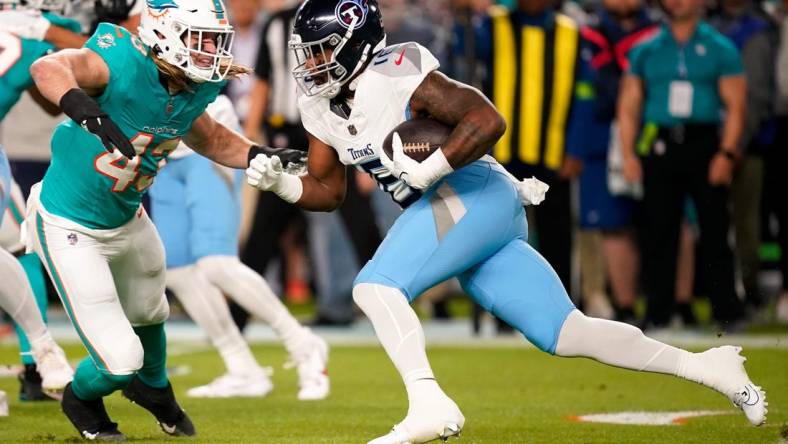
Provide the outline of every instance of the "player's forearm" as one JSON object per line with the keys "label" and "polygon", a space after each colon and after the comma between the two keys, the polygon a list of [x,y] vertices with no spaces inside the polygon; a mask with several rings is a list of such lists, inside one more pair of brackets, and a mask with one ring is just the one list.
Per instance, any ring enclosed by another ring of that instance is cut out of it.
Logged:
{"label": "player's forearm", "polygon": [[473,107],[460,121],[449,136],[442,149],[449,163],[455,170],[480,158],[490,149],[504,133],[506,128],[506,123],[502,116],[489,104],[483,103],[477,107]]}
{"label": "player's forearm", "polygon": [[253,143],[247,138],[217,122],[212,133],[207,137],[202,139],[188,138],[184,141],[199,153],[219,164],[229,167],[239,169],[245,169],[248,165],[248,161],[249,151]]}
{"label": "player's forearm", "polygon": [[39,59],[31,65],[30,72],[36,86],[44,98],[55,104],[59,104],[62,97],[70,90],[79,87],[71,65],[68,59],[59,57],[57,53]]}
{"label": "player's forearm", "polygon": [[327,184],[308,174],[300,177],[303,187],[303,191],[299,200],[295,202],[296,205],[308,211],[323,212],[330,212],[336,210],[344,201],[346,190],[346,185],[344,181],[340,184],[333,185]]}
{"label": "player's forearm", "polygon": [[62,112],[58,105],[53,104],[43,97],[38,89],[34,85],[27,90],[33,100],[42,108],[45,112],[54,117],[60,115]]}
{"label": "player's forearm", "polygon": [[67,29],[52,24],[47,30],[45,36],[45,40],[60,49],[75,48],[81,48],[88,39],[88,37],[80,34],[75,33]]}
{"label": "player's forearm", "polygon": [[429,115],[454,128],[441,150],[449,164],[455,170],[483,156],[504,133],[506,128],[506,122],[491,103],[476,89],[453,80],[434,70],[427,76],[411,96],[410,103],[412,111]]}

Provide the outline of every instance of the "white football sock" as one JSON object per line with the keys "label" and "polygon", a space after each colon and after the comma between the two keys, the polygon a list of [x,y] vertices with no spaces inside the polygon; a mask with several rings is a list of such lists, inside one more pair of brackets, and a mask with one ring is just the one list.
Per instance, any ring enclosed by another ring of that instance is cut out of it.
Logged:
{"label": "white football sock", "polygon": [[305,343],[310,336],[310,330],[300,325],[270,288],[264,278],[242,263],[237,257],[229,256],[210,256],[200,259],[197,263],[197,267],[202,271],[209,281],[219,288],[245,309],[268,324],[283,342],[287,350],[291,353],[297,353],[300,345]]}
{"label": "white football sock", "polygon": [[221,356],[229,373],[234,374],[248,374],[259,370],[259,366],[231,316],[225,299],[218,289],[194,266],[186,266],[167,270],[167,286],[176,296],[188,314],[194,321],[206,334]]}
{"label": "white football sock", "polygon": [[364,312],[371,322],[379,340],[400,374],[408,390],[409,398],[413,395],[410,385],[423,387],[429,386],[434,389],[437,385],[426,355],[423,329],[415,313],[402,292],[398,289],[381,285],[364,283],[356,285],[353,290],[353,298],[356,303]]}
{"label": "white football sock", "polygon": [[697,381],[695,373],[703,369],[690,368],[690,375],[686,373],[687,363],[692,360],[693,353],[665,344],[645,336],[641,330],[629,324],[601,319],[587,317],[577,309],[569,314],[562,327],[555,353],[560,356],[569,357],[588,357],[610,365],[629,369],[669,374]]}
{"label": "white football sock", "polygon": [[0,308],[8,314],[22,329],[31,343],[49,337],[49,333],[43,321],[33,293],[23,268],[16,258],[8,252],[0,248]]}

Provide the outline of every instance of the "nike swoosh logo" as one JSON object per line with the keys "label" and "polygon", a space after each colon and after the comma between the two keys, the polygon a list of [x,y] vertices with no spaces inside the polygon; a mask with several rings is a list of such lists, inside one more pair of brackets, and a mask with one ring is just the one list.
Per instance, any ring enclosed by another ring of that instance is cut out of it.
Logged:
{"label": "nike swoosh logo", "polygon": [[176,426],[174,425],[169,425],[165,423],[160,423],[161,426],[164,431],[168,434],[174,434],[176,430]]}
{"label": "nike swoosh logo", "polygon": [[406,49],[403,49],[403,50],[400,54],[399,58],[395,61],[395,65],[401,65],[402,62],[406,51]]}

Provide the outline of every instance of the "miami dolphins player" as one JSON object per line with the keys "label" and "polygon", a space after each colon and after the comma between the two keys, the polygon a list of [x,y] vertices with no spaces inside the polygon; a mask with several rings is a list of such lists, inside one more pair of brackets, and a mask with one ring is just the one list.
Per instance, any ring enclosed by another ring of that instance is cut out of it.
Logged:
{"label": "miami dolphins player", "polygon": [[[189,315],[206,333],[223,358],[227,372],[209,384],[189,389],[187,395],[191,397],[206,397],[265,396],[273,387],[268,374],[259,366],[233,320],[223,294],[229,295],[251,313],[266,321],[283,341],[298,371],[299,385],[298,400],[323,400],[329,393],[329,380],[326,370],[328,347],[324,340],[300,325],[272,291],[263,278],[240,262],[237,250],[240,209],[240,187],[243,175],[241,171],[227,169],[197,154],[181,143],[160,172],[151,190],[153,220],[164,243],[167,260],[167,285],[179,299]],[[240,130],[240,125],[232,104],[227,96],[221,95],[206,109],[212,117],[229,128]]]}
{"label": "miami dolphins player", "polygon": [[177,403],[165,369],[166,343],[163,325],[169,310],[165,295],[164,252],[158,235],[140,202],[166,157],[182,139],[195,151],[230,167],[245,168],[250,157],[266,150],[215,121],[204,110],[217,96],[226,79],[249,71],[232,63],[230,51],[233,31],[222,0],[149,0],[142,15],[138,38],[120,27],[102,23],[82,50],[64,50],[37,60],[30,69],[41,95],[59,106],[70,119],[59,125],[52,136],[52,161],[42,182],[32,189],[27,209],[28,243],[42,260],[90,357],[79,363],[73,382],[66,387],[61,404],[64,412],[83,437],[90,439],[125,439],[115,423],[109,419],[102,398],[122,388],[124,396],[151,412],[167,435],[195,435],[193,423]]}
{"label": "miami dolphins player", "polygon": [[[0,0],[0,123],[26,90],[35,98],[41,98],[34,87],[29,71],[30,65],[38,58],[61,48],[80,46],[85,39],[79,34],[81,26],[75,21],[64,17],[70,8],[71,0]],[[54,353],[44,367],[37,365],[34,355],[41,355],[31,345],[27,332],[34,331],[23,326],[34,324],[36,337],[43,331],[40,327],[46,320],[47,298],[46,283],[40,261],[35,254],[24,254],[24,247],[19,244],[19,228],[24,212],[21,194],[12,179],[11,187],[7,188],[9,200],[0,232],[0,248],[17,255],[27,281],[24,290],[10,295],[15,300],[2,303],[5,308],[10,304],[19,305],[20,310],[6,309],[14,315],[15,325],[20,344],[20,353],[25,370],[20,374],[20,399],[30,401],[52,399],[44,393],[59,393],[71,379],[73,372],[59,347],[55,345],[50,347]],[[28,287],[35,297],[32,305],[26,298]],[[51,106],[43,107],[51,112]],[[17,276],[18,267],[13,267]],[[48,358],[39,357],[38,361]],[[22,285],[17,282],[14,287]]]}
{"label": "miami dolphins player", "polygon": [[[386,48],[382,20],[376,0],[305,0],[295,17],[291,45],[300,63],[293,72],[303,92],[298,103],[304,126],[310,134],[307,175],[297,176],[283,172],[279,158],[258,154],[247,171],[247,182],[308,210],[329,211],[341,204],[345,188],[345,164],[367,171],[405,208],[376,253],[356,277],[353,298],[373,324],[376,334],[404,381],[409,401],[407,416],[388,433],[370,442],[375,444],[418,443],[458,435],[466,421],[457,405],[441,389],[427,359],[422,328],[409,303],[431,286],[457,275],[466,292],[479,304],[514,327],[542,351],[561,356],[582,356],[624,368],[670,374],[706,385],[726,395],[755,426],[765,422],[766,408],[763,391],[752,384],[744,369],[739,347],[726,346],[694,354],[653,340],[631,325],[587,317],[574,307],[552,267],[526,242],[527,228],[523,203],[537,203],[542,198],[538,183],[514,181],[504,169],[485,153],[506,131],[506,123],[490,102],[475,89],[454,81],[437,71],[438,62],[426,49],[413,42]],[[393,137],[393,159],[381,153],[381,144],[388,133],[411,115],[428,115],[454,128],[442,147],[420,163],[405,156],[400,136]]]}

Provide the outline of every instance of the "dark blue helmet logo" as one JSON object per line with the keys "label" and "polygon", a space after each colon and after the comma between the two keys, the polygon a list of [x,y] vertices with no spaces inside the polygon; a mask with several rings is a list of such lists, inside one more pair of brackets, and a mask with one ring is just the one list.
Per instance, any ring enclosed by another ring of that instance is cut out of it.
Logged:
{"label": "dark blue helmet logo", "polygon": [[358,20],[355,26],[356,29],[364,25],[368,14],[368,7],[367,0],[344,0],[339,3],[335,9],[335,13],[339,23],[345,28],[349,28],[354,18],[357,18]]}

